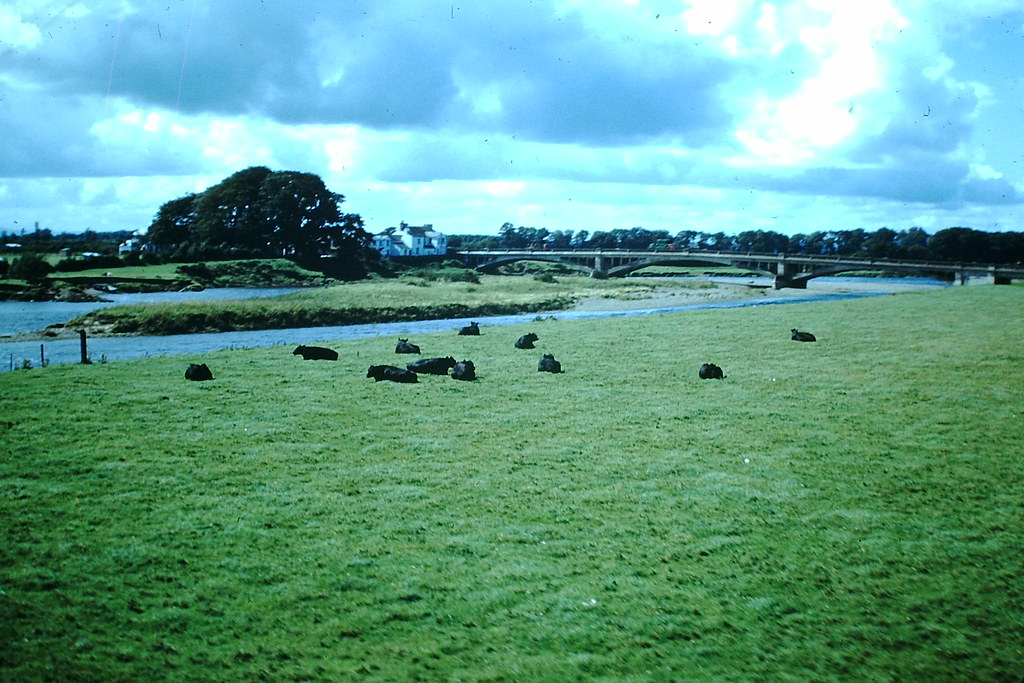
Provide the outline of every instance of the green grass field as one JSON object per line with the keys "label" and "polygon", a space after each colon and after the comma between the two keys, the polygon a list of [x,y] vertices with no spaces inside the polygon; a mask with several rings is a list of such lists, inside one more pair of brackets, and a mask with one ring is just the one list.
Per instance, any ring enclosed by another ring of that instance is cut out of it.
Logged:
{"label": "green grass field", "polygon": [[[1024,673],[1024,379],[1024,287],[977,286],[847,301],[483,328],[480,338],[444,333],[413,337],[425,354],[474,360],[481,378],[472,384],[429,375],[413,386],[366,379],[369,364],[407,362],[389,338],[326,342],[342,354],[338,362],[302,361],[284,347],[0,373],[0,679],[9,680],[794,680],[1020,680]],[[217,379],[195,384],[181,378],[188,362],[207,362]],[[554,353],[566,371],[559,376],[535,371],[540,353]],[[709,360],[725,368],[725,381],[700,381],[696,369]],[[539,334],[536,351],[515,350],[511,343],[527,330]],[[815,345],[789,341],[792,326],[816,333]]]}

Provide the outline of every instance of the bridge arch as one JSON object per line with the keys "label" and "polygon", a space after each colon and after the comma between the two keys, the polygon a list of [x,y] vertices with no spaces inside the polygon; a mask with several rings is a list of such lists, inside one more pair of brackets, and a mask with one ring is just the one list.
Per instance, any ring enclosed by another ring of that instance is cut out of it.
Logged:
{"label": "bridge arch", "polygon": [[866,270],[876,270],[894,272],[912,273],[923,277],[928,276],[938,279],[948,279],[945,273],[930,270],[926,267],[915,267],[911,265],[901,264],[897,267],[885,268],[884,264],[878,264],[879,267],[867,268],[863,266],[847,265],[839,265],[821,268],[811,271],[803,271],[790,275],[785,278],[788,286],[793,286],[797,288],[805,288],[808,281],[816,278]]}
{"label": "bridge arch", "polygon": [[678,257],[653,257],[613,267],[608,270],[608,275],[612,277],[625,276],[635,271],[649,266],[662,265],[678,265],[682,262],[688,265],[700,265],[734,267],[741,265],[744,269],[773,277],[776,273],[753,264],[739,263],[734,259],[720,258],[698,258],[682,260]]}
{"label": "bridge arch", "polygon": [[560,264],[580,270],[587,273],[591,273],[595,272],[595,268],[583,263],[553,255],[535,254],[517,255],[500,256],[475,266],[474,270],[483,273],[492,273],[497,271],[501,266],[520,261],[536,261],[554,263]]}

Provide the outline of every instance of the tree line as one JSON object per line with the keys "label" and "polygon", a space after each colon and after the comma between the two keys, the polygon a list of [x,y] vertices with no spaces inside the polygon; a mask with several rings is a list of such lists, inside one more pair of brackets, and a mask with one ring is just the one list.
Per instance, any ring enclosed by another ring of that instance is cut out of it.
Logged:
{"label": "tree line", "polygon": [[750,230],[733,234],[684,230],[673,234],[665,230],[650,230],[638,227],[605,231],[563,230],[518,226],[505,222],[496,235],[449,235],[449,247],[456,250],[478,248],[511,249],[677,249],[825,255],[964,262],[1009,263],[1024,262],[1024,232],[991,233],[964,227],[952,227],[930,234],[918,226],[898,231],[885,227],[871,232],[863,229],[819,231],[789,236],[774,231]]}

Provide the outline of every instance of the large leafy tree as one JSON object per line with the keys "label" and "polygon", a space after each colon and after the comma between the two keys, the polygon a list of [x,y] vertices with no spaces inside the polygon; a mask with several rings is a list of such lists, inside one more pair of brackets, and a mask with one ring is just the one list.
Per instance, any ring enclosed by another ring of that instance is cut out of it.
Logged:
{"label": "large leafy tree", "polygon": [[[149,230],[150,239],[165,250],[205,257],[215,254],[242,254],[252,256],[285,256],[307,264],[330,267],[348,274],[365,271],[371,237],[363,228],[362,219],[356,214],[346,214],[339,210],[345,196],[329,190],[316,174],[288,171],[274,171],[262,165],[239,171],[199,194],[191,194],[166,202],[159,210]],[[322,262],[321,256],[331,256],[333,260]]]}
{"label": "large leafy tree", "polygon": [[148,231],[149,239],[155,244],[164,248],[182,244],[190,239],[192,230],[196,219],[196,195],[191,193],[180,198],[169,201],[162,205]]}
{"label": "large leafy tree", "polygon": [[302,257],[307,257],[330,245],[329,229],[337,224],[340,218],[339,205],[344,198],[328,190],[318,175],[288,171],[270,174],[260,185],[258,200],[258,225],[256,229],[260,236],[271,249],[282,254],[296,254]]}
{"label": "large leafy tree", "polygon": [[261,187],[273,173],[268,167],[256,166],[237,172],[198,195],[196,202],[195,237],[202,242],[260,250],[264,245],[259,216],[259,206]]}

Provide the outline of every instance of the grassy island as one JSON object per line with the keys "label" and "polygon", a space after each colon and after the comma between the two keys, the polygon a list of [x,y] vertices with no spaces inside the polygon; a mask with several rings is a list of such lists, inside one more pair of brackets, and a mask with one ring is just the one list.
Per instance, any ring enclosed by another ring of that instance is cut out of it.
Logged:
{"label": "grassy island", "polygon": [[716,287],[707,281],[599,280],[577,275],[553,277],[479,275],[461,269],[458,276],[472,279],[449,279],[417,275],[386,279],[378,278],[318,288],[272,298],[174,303],[155,303],[105,308],[69,322],[65,327],[90,329],[94,333],[146,334],[152,335],[319,326],[504,315],[566,309],[582,297],[592,296],[622,299],[646,297],[656,290],[689,293],[712,290]]}
{"label": "grassy island", "polygon": [[[0,373],[0,678],[8,680],[733,680],[1017,680],[1024,674],[1024,461],[1021,444],[1024,397],[1024,288],[980,286],[835,302],[570,321],[546,319],[463,338],[451,332],[418,336],[424,355],[473,359],[480,378],[472,383],[425,375],[418,384],[376,383],[364,375],[370,363],[405,364],[390,338],[334,341],[339,361],[304,361],[280,347]],[[216,379],[192,383],[181,378],[187,362],[208,363]],[[553,353],[565,369],[561,375],[536,372],[540,353]],[[700,381],[696,369],[705,361],[722,365],[726,379]],[[513,340],[530,330],[540,336],[535,352],[513,349]],[[817,334],[816,344],[789,341],[793,326]],[[335,289],[296,297],[332,297]]]}

